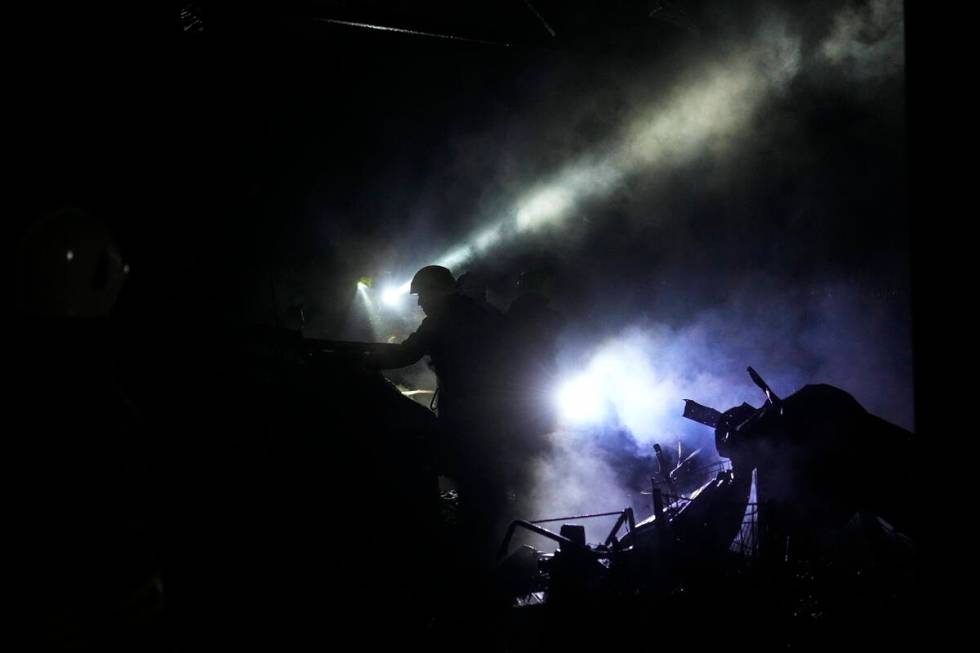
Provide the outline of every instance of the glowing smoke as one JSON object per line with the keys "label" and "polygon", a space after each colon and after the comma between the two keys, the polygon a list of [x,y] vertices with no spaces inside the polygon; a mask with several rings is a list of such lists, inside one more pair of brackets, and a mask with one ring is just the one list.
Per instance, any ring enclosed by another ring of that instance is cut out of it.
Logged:
{"label": "glowing smoke", "polygon": [[[574,217],[585,202],[605,199],[631,178],[681,168],[693,158],[729,156],[736,137],[746,132],[759,110],[771,97],[780,93],[805,69],[821,69],[856,81],[891,76],[903,70],[904,58],[902,4],[895,0],[876,0],[863,7],[847,6],[833,18],[833,30],[805,57],[802,48],[802,36],[792,32],[785,17],[773,16],[764,21],[754,38],[706,62],[684,77],[689,79],[633,115],[619,133],[568,164],[545,181],[518,194],[509,207],[483,220],[484,225],[471,238],[435,259],[435,263],[461,273],[474,256],[534,232],[557,227]],[[399,292],[408,293],[408,283],[400,285]]]}
{"label": "glowing smoke", "polygon": [[[814,282],[804,289],[757,277],[735,281],[722,303],[665,323],[628,316],[619,330],[565,344],[563,397],[572,410],[567,428],[553,436],[554,452],[538,461],[538,484],[529,491],[526,518],[613,510],[636,498],[636,488],[624,486],[625,466],[650,465],[649,443],[683,440],[689,449],[706,444],[713,453],[710,430],[681,418],[682,399],[689,398],[723,409],[747,401],[759,406],[761,395],[745,374],[745,365],[755,366],[779,393],[786,395],[811,382],[830,382],[852,393],[870,412],[912,428],[911,368],[906,313],[846,279],[821,278],[814,273]],[[665,177],[698,162],[715,162],[736,179],[759,171],[739,171],[741,149],[748,139],[763,136],[776,140],[780,124],[757,122],[803,78],[810,84],[873,93],[867,82],[892,79],[903,70],[903,28],[900,2],[875,1],[863,6],[849,5],[827,20],[828,30],[810,44],[787,21],[775,16],[761,23],[752,38],[698,63],[672,89],[628,115],[610,137],[601,139],[538,182],[510,194],[511,200],[489,212],[472,236],[434,261],[460,273],[475,257],[519,241],[539,238],[601,213],[590,210],[637,180]],[[632,459],[605,445],[611,423],[627,432],[635,448]],[[644,212],[636,220],[670,222],[670,211]],[[780,163],[808,154],[779,146]],[[600,535],[601,526],[589,528],[590,538]],[[882,383],[882,379],[902,379],[900,383]],[[684,293],[668,288],[663,295]],[[705,303],[695,295],[690,304]]]}
{"label": "glowing smoke", "polygon": [[[691,314],[683,325],[636,321],[598,343],[578,342],[565,347],[566,382],[556,397],[568,410],[565,430],[555,434],[553,454],[539,461],[537,484],[530,493],[529,514],[538,517],[579,514],[620,508],[632,502],[641,514],[650,512],[645,500],[624,480],[640,466],[652,474],[657,468],[648,453],[650,443],[684,441],[689,449],[704,445],[713,454],[712,431],[682,418],[683,399],[690,398],[723,410],[745,401],[759,406],[763,398],[745,373],[745,365],[756,366],[775,390],[786,396],[808,383],[828,382],[851,392],[869,411],[910,429],[914,427],[911,383],[881,381],[912,378],[907,315],[886,299],[848,280],[818,280],[807,290],[783,286],[773,278],[747,278],[733,288],[723,305]],[[806,52],[785,22],[770,20],[759,29],[757,44],[744,48],[733,64],[710,65],[691,87],[679,89],[666,102],[637,117],[603,162],[576,165],[522,199],[514,234],[558,225],[574,215],[577,203],[606,192],[631,175],[683,166],[690,156],[730,157],[756,111],[804,73],[838,77],[832,84],[859,86],[868,94],[867,81],[889,79],[903,70],[903,28],[900,2],[875,1],[860,9],[850,5],[833,18],[830,34]],[[603,446],[611,422],[627,431],[637,446],[632,457],[620,456],[616,448]],[[591,542],[605,535],[606,523],[585,524]],[[589,170],[597,173],[594,186],[571,181],[589,178]]]}
{"label": "glowing smoke", "polygon": [[373,338],[376,340],[380,338],[383,331],[383,326],[375,303],[370,293],[369,287],[364,282],[357,282],[357,293],[361,301],[368,319]]}
{"label": "glowing smoke", "polygon": [[[785,29],[769,26],[759,43],[728,56],[725,61],[713,63],[691,75],[692,82],[675,89],[659,102],[638,112],[612,142],[566,166],[549,180],[520,194],[503,216],[489,219],[489,224],[467,241],[436,259],[436,263],[458,272],[477,254],[539,230],[556,227],[573,217],[584,202],[602,199],[618,188],[624,181],[640,173],[655,174],[661,168],[678,168],[694,156],[721,155],[730,138],[744,129],[768,94],[788,81],[798,72],[801,57],[799,38],[788,35]],[[406,283],[400,289],[407,292]]]}
{"label": "glowing smoke", "polygon": [[827,64],[839,69],[843,68],[849,77],[863,81],[888,77],[901,73],[904,68],[904,20],[902,3],[894,0],[872,0],[865,5],[849,6],[835,16],[833,30],[830,36],[820,44],[818,51]]}
{"label": "glowing smoke", "polygon": [[[911,353],[907,348],[907,331],[893,328],[902,318],[881,302],[870,302],[867,293],[846,283],[830,284],[787,300],[787,289],[762,289],[750,282],[735,290],[725,306],[696,314],[688,324],[674,328],[658,322],[635,323],[597,344],[568,343],[561,363],[571,384],[563,388],[573,410],[563,429],[552,436],[554,451],[538,462],[538,483],[530,492],[529,514],[545,517],[597,512],[632,505],[641,515],[649,513],[648,498],[639,496],[640,485],[658,470],[650,451],[654,442],[669,446],[680,440],[688,451],[704,446],[703,464],[716,459],[712,430],[682,417],[683,399],[693,399],[721,410],[746,402],[759,407],[764,397],[745,372],[747,364],[756,368],[779,395],[786,396],[809,383],[829,383],[847,390],[869,411],[911,430],[913,426],[912,386],[897,390],[895,385],[881,380],[912,378]],[[598,538],[609,525],[603,522],[586,527],[590,537]],[[904,348],[906,356],[893,355]]]}

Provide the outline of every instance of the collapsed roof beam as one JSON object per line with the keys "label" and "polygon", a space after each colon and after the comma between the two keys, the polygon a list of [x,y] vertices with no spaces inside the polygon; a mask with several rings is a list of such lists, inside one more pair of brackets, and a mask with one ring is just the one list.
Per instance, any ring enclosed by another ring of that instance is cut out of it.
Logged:
{"label": "collapsed roof beam", "polygon": [[556,38],[556,33],[544,17],[534,6],[530,0],[523,0],[526,6],[534,15],[552,38]]}
{"label": "collapsed roof beam", "polygon": [[448,34],[435,33],[374,24],[349,21],[327,18],[316,18],[317,21],[336,25],[416,36],[448,40],[486,45],[491,45],[503,47],[511,47],[512,44],[506,42],[494,41],[464,37]]}

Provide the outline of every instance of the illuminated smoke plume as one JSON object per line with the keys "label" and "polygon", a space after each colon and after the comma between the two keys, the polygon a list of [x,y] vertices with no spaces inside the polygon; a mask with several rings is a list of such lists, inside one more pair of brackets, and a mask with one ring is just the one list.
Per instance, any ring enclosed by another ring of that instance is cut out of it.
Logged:
{"label": "illuminated smoke plume", "polygon": [[[657,469],[649,451],[653,442],[705,448],[707,459],[714,454],[712,430],[681,418],[683,399],[693,399],[722,410],[746,401],[759,406],[763,398],[744,370],[752,364],[779,394],[787,395],[808,383],[832,383],[853,394],[869,411],[907,428],[913,427],[908,305],[896,299],[907,289],[904,263],[893,264],[895,278],[891,289],[858,281],[859,268],[882,263],[866,256],[846,271],[810,269],[782,282],[780,266],[794,263],[825,234],[821,221],[844,206],[836,185],[820,186],[817,151],[838,139],[867,137],[802,123],[808,105],[846,98],[875,116],[884,110],[900,130],[905,123],[886,88],[904,73],[904,25],[899,1],[837,4],[817,25],[807,17],[767,13],[746,36],[686,61],[662,93],[643,88],[629,110],[618,110],[600,133],[541,174],[528,164],[491,182],[496,199],[458,246],[413,264],[443,264],[459,274],[475,261],[531,242],[579,253],[590,249],[610,215],[605,205],[620,203],[628,217],[615,227],[664,239],[648,263],[662,287],[643,299],[658,308],[651,315],[609,309],[618,290],[625,294],[632,281],[589,295],[607,303],[593,312],[612,316],[605,325],[567,334],[562,351],[562,382],[581,423],[567,424],[552,436],[553,451],[536,462],[537,482],[523,494],[527,519],[617,510],[629,504],[648,512],[636,485]],[[767,215],[753,222],[754,203],[774,193],[775,179],[793,176],[800,190],[777,207],[803,242],[768,242],[766,263],[732,268],[731,278],[710,277],[699,287],[687,258],[699,256],[700,234],[686,235],[691,196],[671,189],[671,179],[696,177],[705,187],[725,188],[726,202],[736,205],[740,221],[718,238],[725,243],[766,241]],[[392,304],[409,289],[406,281],[383,290]],[[590,524],[589,540],[604,536],[608,523]],[[874,184],[895,185],[886,172],[881,181],[859,169]],[[641,71],[628,84],[645,87]]]}
{"label": "illuminated smoke plume", "polygon": [[[627,121],[624,128],[608,142],[565,166],[550,177],[518,194],[505,214],[492,217],[469,239],[436,259],[435,263],[460,272],[473,257],[545,229],[557,228],[573,217],[585,202],[601,201],[636,174],[654,175],[664,169],[682,167],[693,157],[724,156],[731,138],[745,130],[756,110],[774,90],[791,80],[800,67],[800,39],[786,33],[785,28],[768,26],[759,41],[729,54],[722,60],[706,64],[690,75],[690,81],[679,85],[653,104],[635,112]],[[388,291],[406,293],[409,285],[405,283]]]}
{"label": "illuminated smoke plume", "polygon": [[357,293],[358,297],[362,303],[364,312],[367,316],[373,339],[378,341],[382,336],[382,327],[378,310],[369,292],[369,288],[365,283],[357,282]]}
{"label": "illuminated smoke plume", "polygon": [[844,70],[848,77],[863,81],[885,78],[902,73],[904,69],[904,20],[902,3],[895,0],[873,0],[863,5],[850,5],[835,16],[831,35],[819,45],[818,54],[827,65]]}
{"label": "illuminated smoke plume", "polygon": [[[745,401],[759,407],[765,399],[745,371],[749,364],[758,370],[778,395],[787,396],[809,383],[829,383],[850,392],[868,411],[909,429],[914,428],[912,386],[900,380],[911,378],[912,370],[907,331],[897,327],[902,316],[882,302],[869,303],[867,294],[844,282],[798,292],[792,300],[783,299],[789,291],[759,294],[750,282],[734,292],[724,307],[698,313],[688,324],[673,328],[661,323],[634,323],[599,343],[568,343],[562,363],[566,381],[584,379],[589,391],[576,399],[597,408],[591,411],[579,405],[573,417],[586,415],[597,419],[564,428],[552,436],[554,451],[539,462],[539,477],[527,511],[535,515],[555,516],[591,513],[632,505],[640,514],[649,513],[648,498],[639,496],[640,485],[658,470],[650,449],[655,442],[670,447],[680,440],[688,451],[703,447],[702,464],[716,460],[712,430],[682,417],[683,399],[692,399],[723,411]],[[599,537],[608,524],[601,522],[587,527],[590,537]]]}
{"label": "illuminated smoke plume", "polygon": [[[748,364],[759,370],[778,393],[788,395],[808,383],[830,383],[851,392],[869,411],[907,428],[914,428],[907,306],[849,279],[817,275],[803,288],[749,275],[733,284],[722,305],[695,311],[678,324],[634,319],[600,339],[565,343],[563,387],[555,389],[557,402],[565,391],[570,425],[553,435],[553,452],[539,461],[537,485],[529,492],[528,515],[542,517],[593,513],[632,505],[649,512],[638,500],[637,470],[657,471],[649,450],[652,443],[685,442],[688,451],[701,446],[714,457],[712,430],[681,418],[683,399],[690,398],[723,410],[745,401],[759,406],[763,398],[744,370]],[[612,146],[573,164],[519,197],[511,213],[494,227],[487,247],[563,225],[583,202],[600,200],[634,175],[682,169],[690,157],[738,160],[738,147],[746,132],[760,134],[753,117],[767,102],[788,91],[794,80],[804,74],[867,95],[902,73],[904,53],[902,11],[899,2],[875,1],[862,6],[848,5],[832,18],[827,36],[803,51],[801,38],[781,20],[769,20],[759,28],[756,39],[722,62],[711,63],[662,101],[636,115]],[[630,456],[622,456],[623,445],[606,446],[611,424],[631,437]],[[480,249],[471,242],[442,259],[460,265]],[[590,542],[605,536],[609,522],[586,524]]]}
{"label": "illuminated smoke plume", "polygon": [[[751,124],[763,106],[786,89],[803,70],[841,77],[858,86],[866,81],[891,77],[904,71],[904,27],[901,3],[896,0],[875,0],[865,5],[848,5],[832,17],[830,33],[807,52],[803,52],[803,37],[792,30],[787,17],[776,15],[763,20],[754,37],[691,66],[683,80],[658,98],[632,113],[616,133],[540,181],[516,193],[507,208],[484,218],[483,225],[461,244],[430,261],[461,273],[474,257],[547,229],[554,229],[575,218],[584,203],[603,200],[639,174],[650,177],[684,167],[690,160],[709,158],[728,163],[737,155],[738,140],[755,127]],[[408,291],[408,282],[389,288],[389,298]]]}

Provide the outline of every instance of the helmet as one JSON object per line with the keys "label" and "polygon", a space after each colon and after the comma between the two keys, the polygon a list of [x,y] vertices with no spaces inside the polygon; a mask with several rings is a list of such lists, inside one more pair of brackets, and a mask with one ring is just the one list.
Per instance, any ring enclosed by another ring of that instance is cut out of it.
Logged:
{"label": "helmet", "polygon": [[410,289],[411,294],[431,293],[444,294],[449,294],[455,292],[456,288],[456,282],[450,270],[444,267],[435,265],[431,265],[422,268],[416,273],[411,282]]}

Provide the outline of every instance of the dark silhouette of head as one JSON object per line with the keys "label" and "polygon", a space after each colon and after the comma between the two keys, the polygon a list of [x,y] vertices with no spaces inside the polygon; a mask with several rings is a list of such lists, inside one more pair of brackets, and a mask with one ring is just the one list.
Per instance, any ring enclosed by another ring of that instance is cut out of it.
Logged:
{"label": "dark silhouette of head", "polygon": [[456,292],[457,288],[455,279],[450,270],[442,266],[430,265],[419,270],[413,278],[410,285],[410,293],[418,295],[418,304],[427,316],[434,316],[440,314],[444,309],[447,303],[447,299]]}

